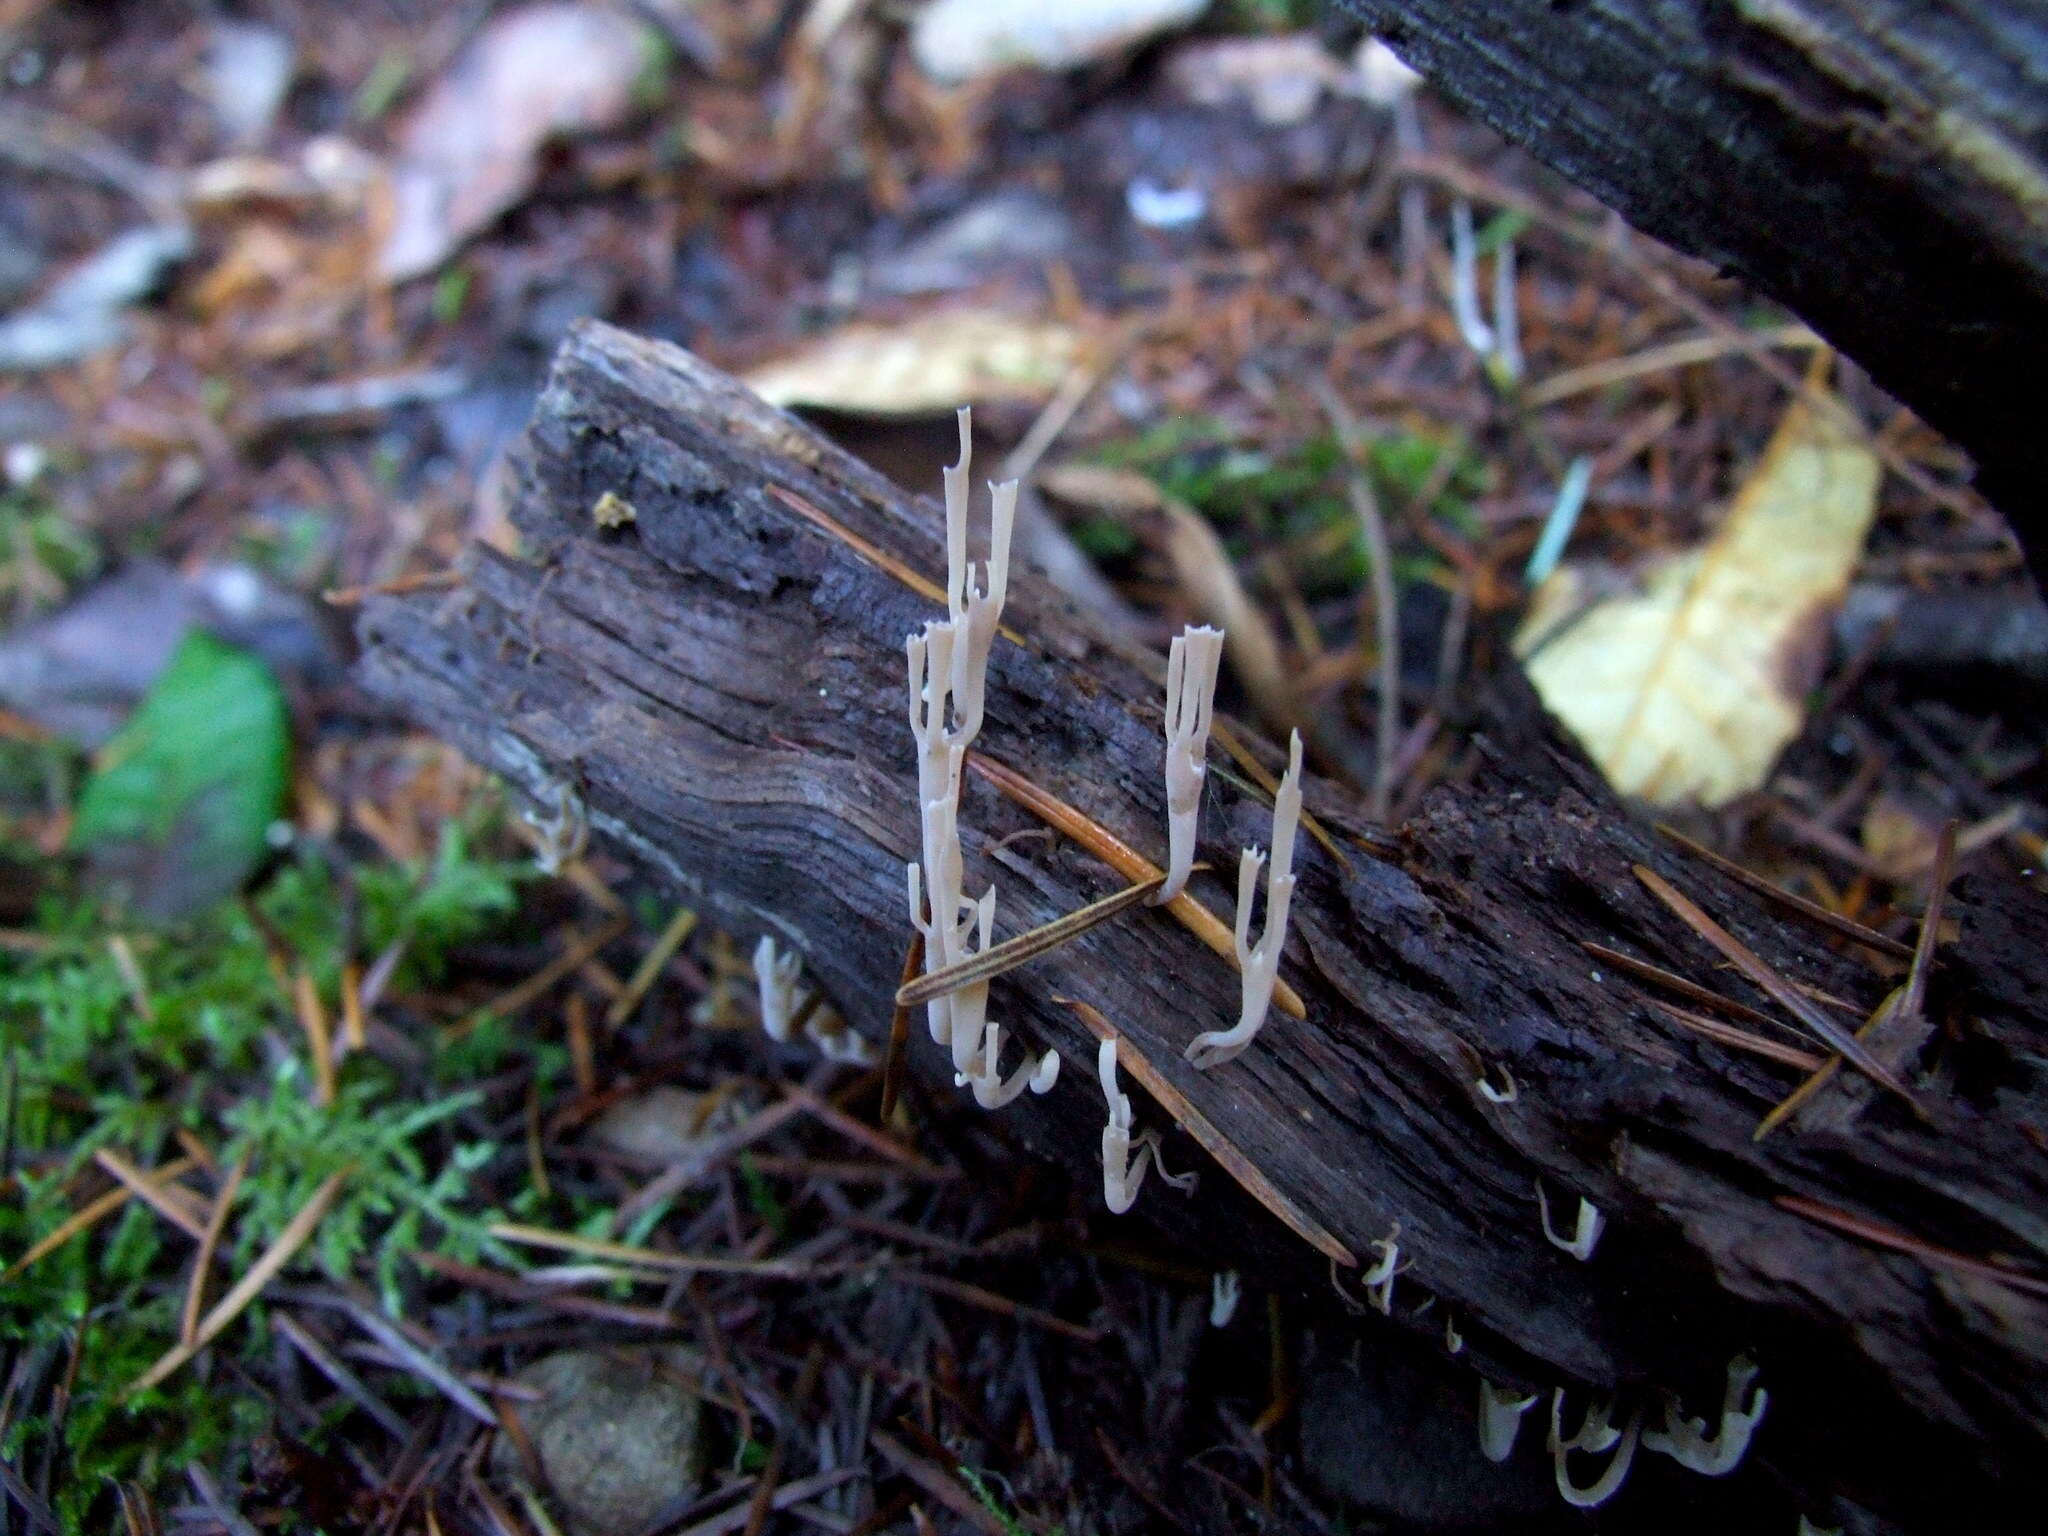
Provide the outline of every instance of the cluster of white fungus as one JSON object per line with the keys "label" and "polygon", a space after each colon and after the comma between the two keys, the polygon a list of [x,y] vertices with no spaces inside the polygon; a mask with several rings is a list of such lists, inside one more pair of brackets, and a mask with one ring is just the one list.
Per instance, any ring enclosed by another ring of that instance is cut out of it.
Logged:
{"label": "cluster of white fungus", "polygon": [[1644,1431],[1643,1444],[1646,1449],[1666,1454],[1690,1470],[1709,1477],[1723,1476],[1735,1468],[1746,1453],[1750,1439],[1768,1404],[1769,1394],[1763,1389],[1750,1390],[1759,1374],[1759,1366],[1740,1354],[1730,1362],[1719,1424],[1710,1435],[1703,1420],[1686,1417],[1676,1396],[1667,1393],[1664,1399],[1664,1428]]}
{"label": "cluster of white fungus", "polygon": [[828,1060],[859,1066],[873,1065],[878,1057],[872,1042],[847,1026],[837,1013],[806,989],[798,987],[802,958],[794,953],[782,954],[771,935],[762,935],[753,954],[761,1021],[766,1033],[778,1043],[788,1043],[800,1019],[804,1034]]}
{"label": "cluster of white fungus", "polygon": [[[1578,1508],[1592,1508],[1604,1503],[1622,1486],[1632,1463],[1641,1431],[1642,1410],[1632,1413],[1624,1430],[1615,1430],[1610,1421],[1614,1406],[1612,1397],[1588,1409],[1580,1430],[1569,1438],[1562,1433],[1561,1418],[1563,1387],[1553,1389],[1548,1447],[1553,1458],[1556,1487],[1566,1503]],[[1595,1454],[1612,1451],[1608,1466],[1592,1484],[1582,1488],[1572,1481],[1566,1460],[1573,1449]]]}
{"label": "cluster of white fungus", "polygon": [[[958,824],[962,764],[984,721],[987,665],[1006,596],[1017,483],[993,484],[988,560],[978,567],[966,558],[971,446],[970,413],[959,411],[960,463],[945,470],[948,617],[906,638],[910,720],[917,747],[922,861],[906,866],[911,918],[923,935],[926,974],[968,959],[990,948],[996,901],[993,885],[977,900],[966,895]],[[999,1108],[1025,1090],[1046,1093],[1057,1078],[1059,1057],[1051,1052],[1004,1083],[995,1062],[1003,1033],[986,1019],[988,984],[984,980],[927,1003],[927,1025],[933,1041],[949,1046],[957,1083],[972,1086],[978,1105]]]}
{"label": "cluster of white fungus", "polygon": [[1201,1033],[1187,1046],[1185,1057],[1199,1070],[1207,1070],[1236,1058],[1257,1035],[1269,1010],[1285,938],[1294,884],[1293,850],[1301,812],[1302,743],[1299,731],[1291,733],[1289,765],[1275,796],[1272,842],[1272,868],[1268,880],[1265,920],[1258,946],[1249,944],[1249,927],[1259,871],[1267,856],[1249,847],[1241,853],[1235,921],[1235,951],[1241,974],[1242,1005],[1239,1022],[1232,1029]]}
{"label": "cluster of white fungus", "polygon": [[[1711,1478],[1728,1474],[1739,1465],[1768,1403],[1768,1391],[1754,1387],[1760,1368],[1745,1356],[1731,1359],[1719,1422],[1710,1434],[1704,1420],[1687,1417],[1675,1395],[1663,1396],[1663,1428],[1644,1428],[1645,1411],[1639,1406],[1619,1430],[1612,1423],[1616,1402],[1612,1396],[1589,1407],[1577,1432],[1566,1436],[1562,1426],[1564,1388],[1553,1389],[1547,1442],[1559,1494],[1574,1507],[1589,1508],[1604,1503],[1623,1486],[1637,1449],[1666,1455],[1688,1469]],[[1481,1453],[1495,1463],[1505,1462],[1512,1452],[1521,1416],[1536,1400],[1535,1394],[1518,1394],[1480,1379],[1478,1429]],[[1609,1463],[1594,1482],[1581,1488],[1571,1477],[1567,1459],[1574,1450],[1591,1456],[1611,1452]]]}
{"label": "cluster of white fungus", "polygon": [[1242,1292],[1240,1275],[1235,1270],[1218,1272],[1212,1275],[1212,1292],[1209,1320],[1211,1327],[1223,1328],[1233,1319],[1241,1298]]}
{"label": "cluster of white fungus", "polygon": [[[916,745],[922,857],[906,868],[908,906],[923,940],[926,977],[961,965],[991,950],[995,900],[993,886],[977,899],[966,892],[959,829],[962,766],[985,718],[987,666],[1006,598],[1017,483],[993,485],[988,559],[978,567],[968,560],[970,412],[960,410],[960,462],[944,470],[947,615],[905,638],[910,725]],[[1249,941],[1251,909],[1264,854],[1247,848],[1241,858],[1235,940],[1243,987],[1240,1017],[1233,1029],[1201,1033],[1186,1050],[1198,1070],[1221,1065],[1244,1050],[1262,1027],[1275,988],[1293,887],[1293,846],[1301,814],[1301,740],[1297,731],[1290,742],[1289,768],[1275,796],[1273,845],[1264,930],[1256,948]],[[1155,901],[1178,897],[1192,872],[1224,632],[1210,626],[1188,626],[1170,648],[1164,730],[1169,867]],[[987,1018],[988,982],[984,977],[926,1000],[928,1032],[950,1050],[956,1085],[970,1087],[982,1108],[999,1109],[1024,1092],[1048,1092],[1058,1077],[1059,1057],[1052,1051],[1003,1077],[998,1061],[1005,1033]],[[1105,1195],[1113,1212],[1127,1210],[1159,1145],[1156,1132],[1133,1139],[1129,1100],[1115,1089],[1115,1043],[1106,1042],[1098,1065],[1110,1111],[1103,1137]]]}
{"label": "cluster of white fungus", "polygon": [[1098,1048],[1098,1075],[1107,1104],[1107,1122],[1101,1138],[1104,1198],[1109,1211],[1118,1215],[1130,1209],[1150,1166],[1157,1166],[1161,1179],[1183,1190],[1193,1187],[1194,1174],[1170,1175],[1159,1161],[1159,1133],[1150,1130],[1134,1139],[1132,1110],[1128,1096],[1119,1091],[1117,1077],[1117,1041],[1113,1038],[1102,1040]]}
{"label": "cluster of white fungus", "polygon": [[1396,1222],[1386,1238],[1374,1241],[1370,1246],[1380,1255],[1376,1263],[1361,1276],[1359,1283],[1366,1290],[1373,1305],[1383,1316],[1391,1314],[1394,1283],[1402,1268],[1399,1243],[1400,1227]]}

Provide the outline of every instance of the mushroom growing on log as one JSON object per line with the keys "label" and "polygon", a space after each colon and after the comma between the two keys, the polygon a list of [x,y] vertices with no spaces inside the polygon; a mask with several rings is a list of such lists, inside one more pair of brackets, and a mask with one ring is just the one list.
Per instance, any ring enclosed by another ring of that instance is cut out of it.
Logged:
{"label": "mushroom growing on log", "polygon": [[[1591,941],[1768,1008],[1633,871],[1655,870],[1782,976],[1868,1009],[1890,988],[1898,964],[1828,934],[1635,824],[1510,679],[1488,715],[1473,781],[1437,790],[1392,840],[1366,834],[1351,796],[1309,777],[1305,806],[1340,852],[1304,839],[1283,971],[1306,1016],[1276,1006],[1253,1050],[1207,1074],[1181,1059],[1191,1037],[1237,1016],[1240,978],[1166,907],[1140,906],[996,981],[1001,1014],[1034,1050],[1055,1049],[1070,1069],[1054,1093],[1017,1102],[992,1128],[1094,1189],[1102,1108],[1092,1072],[1099,1033],[1114,1029],[1125,1072],[1154,1098],[1178,1165],[1207,1162],[1199,1197],[1142,1200],[1133,1216],[1353,1331],[1399,1326],[1441,1353],[1443,1372],[1519,1394],[1565,1387],[1639,1416],[1672,1392],[1697,1413],[1721,1398],[1731,1357],[1755,1360],[1772,1406],[1747,1459],[1817,1513],[1833,1492],[1923,1529],[1946,1523],[1952,1489],[2035,1508],[2048,1490],[2048,1285],[2048,1095],[2040,1068],[2048,1035],[2048,900],[2016,883],[1973,874],[1951,894],[1962,937],[1944,949],[1929,1001],[1944,1025],[1900,1071],[1928,1119],[1891,1093],[1858,1100],[1855,1113],[1753,1139],[1759,1118],[1796,1086],[1815,1048],[1758,1057],[1679,1028],[1632,976],[1583,947]],[[365,684],[547,806],[569,785],[595,836],[748,941],[766,931],[796,951],[849,1026],[882,1040],[909,940],[902,871],[920,852],[913,748],[904,729],[904,637],[942,610],[942,516],[683,351],[587,324],[565,344],[516,461],[514,511],[526,558],[476,550],[462,591],[376,597],[362,615]],[[1076,841],[1012,840],[1041,819],[1014,797],[1020,782],[1164,862],[1158,663],[1118,650],[1031,571],[1017,569],[990,662],[986,724],[964,784],[965,856],[979,886],[1001,865],[1007,923],[1026,930],[1088,903],[1126,881]],[[1598,1207],[1607,1231],[1585,1263],[1545,1242],[1534,1187]],[[1357,1261],[1398,1226],[1404,1285],[1388,1321],[1361,1313]],[[1210,858],[1261,834],[1270,810],[1213,775]],[[940,1095],[955,1095],[951,1054],[912,1029],[907,1064]],[[1198,872],[1188,893],[1221,914],[1230,892],[1213,872]],[[634,505],[634,521],[606,528],[590,512],[609,493]],[[1463,1349],[1444,1349],[1447,1309]]]}

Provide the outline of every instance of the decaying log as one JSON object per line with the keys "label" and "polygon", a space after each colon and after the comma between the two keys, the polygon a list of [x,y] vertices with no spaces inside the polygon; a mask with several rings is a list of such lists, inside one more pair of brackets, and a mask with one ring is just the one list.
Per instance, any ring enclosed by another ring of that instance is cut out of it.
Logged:
{"label": "decaying log", "polygon": [[1340,0],[1455,100],[1659,239],[1715,263],[1786,304],[1977,460],[1981,488],[2013,525],[2038,580],[2048,587],[2048,437],[2038,430],[2038,345],[2048,322],[2048,11],[2032,0]]}
{"label": "decaying log", "polygon": [[[1683,1032],[1648,1005],[1646,991],[1581,948],[1594,940],[1767,1007],[1632,875],[1637,862],[1661,872],[1784,974],[1870,1009],[1891,985],[1874,960],[1808,927],[1630,821],[1568,748],[1493,745],[1471,785],[1443,790],[1375,857],[1348,794],[1311,776],[1307,803],[1344,849],[1344,863],[1304,836],[1285,976],[1307,1001],[1305,1022],[1275,1010],[1251,1051],[1208,1075],[1181,1061],[1188,1039],[1237,1017],[1237,977],[1160,911],[1140,908],[996,983],[990,1014],[1066,1062],[1055,1092],[1018,1101],[994,1120],[1025,1154],[1063,1164],[1092,1191],[1103,1115],[1092,1036],[1060,997],[1094,1004],[1158,1076],[1315,1225],[1365,1265],[1397,1226],[1402,1263],[1389,1322],[1363,1311],[1357,1278],[1291,1232],[1181,1132],[1167,1135],[1166,1163],[1203,1168],[1197,1195],[1148,1185],[1135,1211],[1258,1285],[1282,1286],[1367,1336],[1391,1324],[1442,1343],[1449,1320],[1465,1342],[1443,1369],[1543,1389],[1560,1382],[1654,1404],[1670,1388],[1711,1419],[1731,1356],[1758,1359],[1772,1401],[1752,1458],[1819,1517],[1831,1491],[1931,1529],[1963,1488],[2037,1502],[2048,1487],[2048,1301],[2019,1282],[1882,1248],[1776,1204],[1789,1196],[1848,1211],[1957,1253],[2048,1271],[2048,1159],[2042,1147],[2048,905],[2028,889],[1971,876],[1953,894],[1961,928],[1932,989],[1942,1026],[1926,1059],[1908,1064],[1932,1123],[1885,1096],[1843,1127],[1751,1133],[1800,1075]],[[564,347],[517,462],[515,512],[526,559],[477,550],[465,590],[377,598],[362,616],[366,684],[549,808],[567,787],[599,837],[748,940],[766,930],[800,953],[854,1025],[882,1039],[909,937],[903,865],[918,849],[903,637],[939,611],[904,580],[943,572],[939,515],[684,352],[590,325]],[[1158,682],[1027,571],[1014,573],[979,749],[1160,861],[1166,848]],[[1053,919],[1122,883],[1065,838],[1005,840],[1042,824],[970,772],[962,812],[970,889],[996,882],[1000,936]],[[1238,846],[1268,840],[1268,810],[1212,772],[1197,894],[1228,920]],[[1539,1234],[1537,1182],[1566,1230],[1584,1196],[1608,1221],[1591,1261],[1577,1262]],[[909,1065],[948,1096],[952,1068],[915,1021]],[[1127,1067],[1141,1129],[1168,1119]]]}

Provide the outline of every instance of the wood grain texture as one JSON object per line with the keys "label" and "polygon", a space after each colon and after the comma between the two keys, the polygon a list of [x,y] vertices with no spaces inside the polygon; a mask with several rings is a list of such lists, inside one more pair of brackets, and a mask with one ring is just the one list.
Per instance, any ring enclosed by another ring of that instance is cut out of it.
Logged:
{"label": "wood grain texture", "polygon": [[2012,523],[2039,579],[2048,574],[2048,439],[2039,429],[2039,338],[2048,332],[2048,7],[2035,0],[1340,0],[1450,96],[1657,238],[1722,267],[1787,305],[1977,460],[1981,487]]}
{"label": "wood grain texture", "polygon": [[[1253,1050],[1209,1075],[1181,1061],[1188,1039],[1237,1015],[1237,976],[1169,917],[1143,908],[994,983],[990,1015],[1065,1059],[1059,1088],[993,1118],[1022,1154],[1061,1164],[1090,1192],[1103,1113],[1092,1034],[1059,997],[1091,1002],[1290,1201],[1361,1257],[1398,1222],[1406,1260],[1390,1323],[1441,1342],[1447,1312],[1467,1344],[1443,1369],[1522,1384],[1681,1390],[1704,1413],[1738,1349],[1761,1360],[1773,1403],[1752,1456],[1808,1504],[1832,1489],[1931,1529],[1958,1484],[2036,1500],[2048,1489],[2048,1306],[2014,1288],[1863,1244],[1774,1203],[1782,1195],[1839,1206],[1962,1252],[2048,1269],[2048,1161],[2041,1149],[2048,904],[2027,888],[1965,879],[1954,898],[1964,936],[1937,976],[1934,1054],[1907,1067],[1936,1124],[1879,1101],[1841,1131],[1750,1136],[1797,1074],[1686,1033],[1580,946],[1598,941],[1767,1007],[1633,877],[1635,863],[1658,870],[1785,975],[1872,1006],[1889,986],[1873,957],[1789,921],[1734,879],[1680,854],[1615,808],[1590,770],[1549,737],[1525,689],[1496,704],[1478,777],[1432,796],[1387,860],[1366,850],[1353,798],[1310,774],[1307,805],[1348,847],[1349,871],[1303,838],[1285,974],[1305,998],[1304,1021],[1274,1011]],[[377,598],[362,615],[363,682],[546,805],[564,781],[584,797],[595,833],[748,942],[764,930],[798,951],[853,1026],[883,1039],[908,935],[903,864],[918,848],[902,642],[935,608],[789,503],[791,493],[910,569],[942,572],[941,517],[684,352],[591,324],[564,346],[517,462],[515,512],[525,559],[478,550],[464,590]],[[1159,694],[1141,659],[1120,652],[1023,570],[992,658],[984,748],[1158,860],[1166,851]],[[1194,1197],[1148,1186],[1133,1214],[1368,1338],[1390,1324],[1333,1294],[1330,1266],[1210,1163]],[[1121,878],[1069,843],[1000,842],[1035,821],[970,773],[961,813],[970,888],[999,884],[998,933],[1016,933],[1106,894]],[[1269,812],[1212,774],[1199,854],[1229,876],[1238,846],[1267,840]],[[1536,1224],[1539,1178],[1565,1220],[1582,1194],[1609,1218],[1589,1264],[1547,1245]],[[911,1070],[950,1096],[950,1063],[913,1021]],[[637,511],[624,529],[596,528],[588,510],[608,490]],[[1488,1103],[1477,1084],[1507,1068],[1520,1089],[1513,1103]],[[1168,1166],[1207,1163],[1187,1135],[1171,1133]],[[1219,913],[1232,894],[1213,871],[1196,884]],[[1165,1119],[1142,1101],[1139,1129]]]}

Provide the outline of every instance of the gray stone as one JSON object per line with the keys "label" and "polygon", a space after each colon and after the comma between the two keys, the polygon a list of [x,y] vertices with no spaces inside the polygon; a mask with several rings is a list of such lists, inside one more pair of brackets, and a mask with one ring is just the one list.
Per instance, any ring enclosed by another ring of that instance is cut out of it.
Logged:
{"label": "gray stone", "polygon": [[[544,1395],[539,1400],[518,1402],[517,1412],[537,1455],[550,1500],[574,1536],[634,1536],[664,1509],[685,1503],[697,1493],[702,1476],[700,1360],[686,1348],[576,1349],[550,1355],[525,1368],[513,1380]],[[493,1463],[500,1478],[518,1478],[527,1470],[509,1437],[499,1437]]]}

